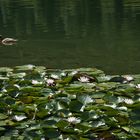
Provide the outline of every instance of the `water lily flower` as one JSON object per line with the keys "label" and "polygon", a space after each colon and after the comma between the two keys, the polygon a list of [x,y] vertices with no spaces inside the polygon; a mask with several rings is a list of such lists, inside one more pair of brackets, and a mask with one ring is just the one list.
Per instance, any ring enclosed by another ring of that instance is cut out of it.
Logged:
{"label": "water lily flower", "polygon": [[19,91],[15,96],[16,97],[18,97],[20,95]]}
{"label": "water lily flower", "polygon": [[84,111],[85,107],[85,105],[83,105],[80,110],[82,113]]}
{"label": "water lily flower", "polygon": [[32,84],[34,85],[41,84],[43,83],[36,80],[32,80]]}
{"label": "water lily flower", "polygon": [[85,76],[80,76],[82,77],[78,78],[79,81],[83,83],[88,83],[90,79],[89,78]]}
{"label": "water lily flower", "polygon": [[123,106],[121,107],[117,107],[117,109],[127,111],[127,107]]}
{"label": "water lily flower", "polygon": [[26,66],[30,69],[33,69],[35,66],[31,64],[29,64]]}
{"label": "water lily flower", "polygon": [[122,76],[128,81],[132,81],[134,78],[133,77],[129,75],[124,75],[126,76]]}
{"label": "water lily flower", "polygon": [[130,99],[118,97],[118,101],[119,103],[124,102],[127,104],[133,104],[135,102],[131,99]]}
{"label": "water lily flower", "polygon": [[42,76],[40,77],[44,77],[46,74],[46,72],[43,72],[39,74]]}
{"label": "water lily flower", "polygon": [[21,121],[27,118],[25,115],[16,115],[12,118],[17,121]]}
{"label": "water lily flower", "polygon": [[46,81],[48,86],[54,86],[55,85],[55,81],[52,79],[47,79]]}
{"label": "water lily flower", "polygon": [[72,75],[72,76],[78,73],[78,71],[74,71],[69,74]]}
{"label": "water lily flower", "polygon": [[135,102],[131,99],[124,99],[124,102],[127,104],[133,104]]}
{"label": "water lily flower", "polygon": [[7,114],[10,115],[12,114],[12,110],[7,110]]}
{"label": "water lily flower", "polygon": [[99,127],[105,125],[105,124],[106,123],[101,121],[97,123],[96,127]]}
{"label": "water lily flower", "polygon": [[64,72],[63,72],[59,75],[64,76],[68,75]]}
{"label": "water lily flower", "polygon": [[115,109],[117,106],[116,104],[105,104],[105,106],[108,106]]}
{"label": "water lily flower", "polygon": [[13,85],[18,88],[19,90],[20,88],[20,86],[16,84]]}
{"label": "water lily flower", "polygon": [[4,88],[3,90],[2,88],[2,92],[6,92],[8,91]]}
{"label": "water lily flower", "polygon": [[69,117],[67,120],[69,123],[76,124],[81,122],[81,120],[75,117]]}
{"label": "water lily flower", "polygon": [[51,78],[55,79],[59,79],[59,76],[54,74],[51,74]]}
{"label": "water lily flower", "polygon": [[137,83],[136,88],[140,89],[140,84],[138,84]]}
{"label": "water lily flower", "polygon": [[70,138],[65,138],[67,139],[63,139],[66,140],[70,140]]}

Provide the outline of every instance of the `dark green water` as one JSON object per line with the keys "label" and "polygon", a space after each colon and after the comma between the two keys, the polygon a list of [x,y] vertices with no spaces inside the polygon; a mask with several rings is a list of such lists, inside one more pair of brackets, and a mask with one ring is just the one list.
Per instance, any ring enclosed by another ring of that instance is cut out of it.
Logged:
{"label": "dark green water", "polygon": [[11,66],[27,64],[44,65],[50,68],[66,68],[89,67],[96,67],[101,69],[108,73],[140,73],[140,0],[69,0],[0,0],[0,34],[6,37],[11,37],[18,38],[19,40],[18,44],[13,46],[0,46],[0,66]]}

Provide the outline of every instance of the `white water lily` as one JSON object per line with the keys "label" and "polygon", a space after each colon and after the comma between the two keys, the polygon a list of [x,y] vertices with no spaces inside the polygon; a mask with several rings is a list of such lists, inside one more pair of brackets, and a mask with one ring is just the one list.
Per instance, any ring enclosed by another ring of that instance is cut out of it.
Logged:
{"label": "white water lily", "polygon": [[124,102],[127,104],[133,104],[135,102],[131,99],[124,99]]}
{"label": "white water lily", "polygon": [[33,69],[35,66],[31,64],[28,64],[27,67],[29,69]]}
{"label": "white water lily", "polygon": [[69,74],[73,76],[74,75],[78,73],[78,71],[73,71]]}
{"label": "white water lily", "polygon": [[44,77],[46,74],[46,72],[43,72],[39,74],[41,75],[39,76]]}
{"label": "white water lily", "polygon": [[55,85],[55,81],[52,79],[46,79],[47,84],[48,86],[52,86]]}
{"label": "white water lily", "polygon": [[53,84],[54,82],[54,80],[52,79],[48,79],[45,81],[49,84]]}
{"label": "white water lily", "polygon": [[133,104],[135,102],[131,99],[130,99],[118,97],[118,101],[119,103],[124,102],[127,104]]}
{"label": "white water lily", "polygon": [[43,83],[36,80],[32,80],[32,84],[34,85],[41,84]]}
{"label": "white water lily", "polygon": [[67,120],[69,123],[76,124],[81,122],[81,120],[75,117],[69,117]]}
{"label": "white water lily", "polygon": [[127,107],[123,106],[122,107],[118,107],[117,109],[127,111]]}
{"label": "white water lily", "polygon": [[82,113],[84,111],[85,107],[85,105],[83,105],[80,110]]}
{"label": "white water lily", "polygon": [[138,84],[137,83],[136,88],[140,89],[140,84]]}
{"label": "white water lily", "polygon": [[51,78],[55,79],[59,79],[59,76],[54,74],[51,74]]}
{"label": "white water lily", "polygon": [[99,121],[101,122],[97,122],[99,123],[95,126],[98,127],[105,125],[105,122]]}
{"label": "white water lily", "polygon": [[7,113],[9,115],[13,114],[12,113],[12,110],[8,110]]}
{"label": "white water lily", "polygon": [[6,92],[8,91],[4,88],[3,90],[2,88],[2,92]]}
{"label": "white water lily", "polygon": [[105,104],[105,106],[108,106],[112,108],[116,108],[118,106],[115,104]]}
{"label": "white water lily", "polygon": [[16,84],[13,85],[18,88],[19,90],[20,88],[20,86]]}
{"label": "white water lily", "polygon": [[25,115],[15,115],[13,119],[17,121],[21,121],[27,118]]}
{"label": "white water lily", "polygon": [[42,137],[41,140],[46,140],[45,137]]}
{"label": "white water lily", "polygon": [[70,140],[70,138],[65,138],[67,139],[63,139],[66,140]]}
{"label": "white water lily", "polygon": [[133,77],[129,75],[126,75],[122,77],[126,78],[127,81],[132,81],[134,78]]}
{"label": "white water lily", "polygon": [[20,93],[19,92],[14,96],[17,97],[18,97]]}
{"label": "white water lily", "polygon": [[68,75],[64,72],[63,72],[59,75],[64,76]]}
{"label": "white water lily", "polygon": [[78,78],[79,81],[83,83],[88,83],[90,79],[89,78],[85,76],[80,76],[82,77]]}

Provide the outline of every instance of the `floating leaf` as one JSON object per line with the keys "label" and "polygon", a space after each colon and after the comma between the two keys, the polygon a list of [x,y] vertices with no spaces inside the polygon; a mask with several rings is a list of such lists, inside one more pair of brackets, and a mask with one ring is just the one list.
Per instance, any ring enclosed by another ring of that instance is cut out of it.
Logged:
{"label": "floating leaf", "polygon": [[[64,70],[56,69],[46,69],[46,67],[30,65],[25,65],[23,66],[18,66],[12,69],[0,68],[0,135],[1,135],[0,139],[6,140],[7,139],[11,140],[12,139],[22,140],[27,139],[43,140],[47,139],[56,140],[60,139],[77,140],[103,139],[107,140],[126,139],[130,140],[133,139],[139,139],[140,133],[140,120],[139,122],[140,115],[139,111],[140,105],[140,93],[139,86],[140,76],[121,76],[129,81],[125,83],[112,81],[109,79],[118,76],[108,75],[106,76],[103,71],[92,68],[84,68]],[[53,80],[52,85],[48,85],[47,79]],[[86,79],[81,79],[80,77],[84,77]]]}
{"label": "floating leaf", "polygon": [[0,113],[0,120],[4,120],[4,119],[8,118],[8,116],[4,114]]}
{"label": "floating leaf", "polygon": [[64,129],[69,126],[69,122],[64,120],[61,120],[55,124],[59,129]]}
{"label": "floating leaf", "polygon": [[0,67],[0,73],[4,73],[4,72],[8,73],[6,72],[12,72],[14,70],[12,68],[6,67]]}
{"label": "floating leaf", "polygon": [[99,99],[104,97],[106,94],[102,92],[96,92],[91,95],[91,96],[96,99],[97,98],[98,99],[99,97]]}
{"label": "floating leaf", "polygon": [[20,66],[16,66],[15,68],[19,71],[23,71],[32,70],[36,67],[33,65],[24,65]]}
{"label": "floating leaf", "polygon": [[6,129],[4,127],[0,127],[0,131],[4,131]]}
{"label": "floating leaf", "polygon": [[60,132],[56,129],[52,129],[54,128],[50,129],[46,129],[46,131],[45,129],[47,137],[51,139],[54,138],[58,138],[60,136]]}
{"label": "floating leaf", "polygon": [[75,101],[71,101],[69,105],[70,110],[73,111],[80,112],[82,107],[83,107],[83,104],[80,102],[76,100]]}
{"label": "floating leaf", "polygon": [[6,126],[7,125],[5,121],[0,121],[0,126]]}
{"label": "floating leaf", "polygon": [[17,121],[21,121],[27,118],[25,115],[16,115],[12,118]]}
{"label": "floating leaf", "polygon": [[85,104],[96,102],[88,95],[80,95],[76,98],[78,98],[78,101],[82,102],[80,103],[87,105]]}

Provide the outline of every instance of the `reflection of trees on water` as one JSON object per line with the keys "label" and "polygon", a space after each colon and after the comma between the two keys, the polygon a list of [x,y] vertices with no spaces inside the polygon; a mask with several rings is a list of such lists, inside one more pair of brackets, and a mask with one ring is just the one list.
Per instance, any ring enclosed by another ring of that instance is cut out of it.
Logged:
{"label": "reflection of trees on water", "polygon": [[[60,36],[75,37],[81,37],[89,35],[91,33],[95,35],[99,33],[100,30],[103,30],[105,32],[111,33],[111,30],[114,30],[120,28],[121,31],[124,26],[126,28],[130,28],[133,26],[133,22],[137,22],[140,14],[140,4],[139,0],[133,0],[133,2],[129,0],[116,0],[112,1],[108,0],[22,0],[18,1],[10,0],[0,0],[0,29],[2,33],[7,31],[12,33],[10,34],[16,34],[20,36],[28,35],[38,33],[39,36],[44,34],[50,36],[54,33],[56,37]],[[92,31],[90,30],[92,26]],[[131,20],[133,17],[133,21]]]}

